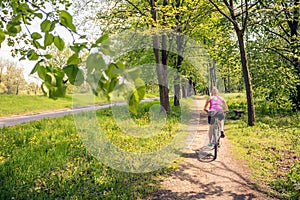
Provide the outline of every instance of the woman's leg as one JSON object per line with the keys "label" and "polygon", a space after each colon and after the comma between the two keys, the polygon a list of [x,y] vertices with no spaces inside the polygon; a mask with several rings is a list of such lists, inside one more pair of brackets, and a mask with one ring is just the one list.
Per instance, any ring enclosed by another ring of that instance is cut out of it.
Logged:
{"label": "woman's leg", "polygon": [[219,125],[220,129],[220,131],[223,131],[224,133],[224,119],[222,120],[218,120]]}

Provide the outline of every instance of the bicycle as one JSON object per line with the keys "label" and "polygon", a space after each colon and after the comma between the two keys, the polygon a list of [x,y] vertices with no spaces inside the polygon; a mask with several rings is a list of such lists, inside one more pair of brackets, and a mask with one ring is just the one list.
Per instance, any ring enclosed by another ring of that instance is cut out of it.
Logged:
{"label": "bicycle", "polygon": [[221,120],[217,116],[218,113],[215,111],[208,111],[208,115],[210,115],[213,119],[214,117],[214,123],[213,128],[212,139],[211,143],[212,141],[213,155],[213,159],[214,161],[217,157],[218,152],[218,148],[220,148],[221,144],[220,146],[221,131],[219,125],[219,124]]}
{"label": "bicycle", "polygon": [[202,159],[206,160],[208,159],[212,160],[216,160],[218,152],[218,148],[219,149],[221,145],[220,141],[221,135],[221,130],[219,126],[220,121],[225,117],[223,112],[215,111],[206,111],[213,121],[214,121],[213,128],[212,136],[211,141],[209,141],[211,144],[211,146],[204,146],[196,151],[197,154],[199,159],[202,160]]}

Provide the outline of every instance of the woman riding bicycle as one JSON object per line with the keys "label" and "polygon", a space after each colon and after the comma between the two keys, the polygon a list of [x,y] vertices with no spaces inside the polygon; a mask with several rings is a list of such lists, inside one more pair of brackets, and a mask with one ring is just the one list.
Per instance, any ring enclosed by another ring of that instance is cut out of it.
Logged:
{"label": "woman riding bicycle", "polygon": [[[223,105],[225,108],[226,113],[229,113],[228,105],[224,99],[218,95],[218,89],[215,87],[213,87],[212,92],[212,96],[209,98],[207,100],[205,104],[204,109],[205,111],[210,113],[212,110],[213,116],[210,114],[208,115],[209,131],[209,146],[211,146],[211,142],[212,138],[213,128],[215,120],[215,118],[219,119],[219,125],[221,132],[221,138],[223,138],[225,137],[224,128],[224,124],[225,114],[223,111]],[[207,110],[208,104],[210,104],[209,109],[210,110]]]}

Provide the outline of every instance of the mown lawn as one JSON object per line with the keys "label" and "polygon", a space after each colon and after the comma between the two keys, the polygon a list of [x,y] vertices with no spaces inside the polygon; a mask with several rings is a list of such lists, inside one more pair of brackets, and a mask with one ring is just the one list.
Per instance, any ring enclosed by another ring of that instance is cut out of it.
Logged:
{"label": "mown lawn", "polygon": [[71,108],[72,104],[72,97],[70,96],[56,100],[54,100],[42,95],[14,95],[0,94],[1,101],[0,102],[0,117],[9,116],[13,115],[24,114],[43,111],[55,110],[56,109]]}
{"label": "mown lawn", "polygon": [[[247,126],[247,117],[245,113],[241,120],[227,120],[226,122],[227,134],[230,141],[234,146],[236,154],[239,158],[246,160],[253,172],[253,177],[259,186],[268,192],[270,196],[274,196],[281,199],[292,199],[296,200],[300,199],[300,114],[298,113],[277,114],[269,115],[264,112],[261,112],[258,104],[257,106],[256,115],[257,121],[255,126],[251,127]],[[233,94],[227,96],[227,101],[231,110],[236,109],[242,109],[246,111],[246,101],[243,95],[239,94],[231,95]]]}
{"label": "mown lawn", "polygon": [[[144,173],[137,173],[123,172],[104,164],[88,152],[77,131],[72,114],[67,116],[54,119],[45,119],[38,121],[0,129],[0,199],[140,199],[150,194],[158,188],[157,178],[176,166],[174,163],[162,168],[152,171]],[[167,144],[171,141],[177,131],[180,120],[181,111],[177,109],[173,109],[173,113],[167,118],[166,126],[163,127],[162,132],[155,135],[155,140],[151,137],[138,139],[130,137],[122,132],[115,123],[111,108],[97,110],[97,120],[101,121],[102,127],[106,132],[106,137],[110,139],[114,144],[125,150],[133,152],[146,152],[151,151]],[[159,103],[157,102],[146,103],[139,107],[139,113],[131,116],[138,124],[147,124],[149,120],[148,112],[151,105]]]}
{"label": "mown lawn", "polygon": [[[68,108],[72,108],[73,104],[73,98],[72,94],[68,94],[63,98],[59,98],[55,100],[43,95],[16,95],[12,94],[10,95],[4,94],[0,94],[0,117],[6,117],[14,115],[34,113],[41,112]],[[108,103],[107,99],[103,98],[95,98],[93,103],[97,104]],[[154,97],[158,94],[147,94],[146,98]],[[81,103],[86,106],[86,102],[82,102]],[[78,94],[76,94],[76,97],[81,96]],[[92,100],[88,99],[87,101],[89,102]],[[80,98],[81,101],[85,98]]]}

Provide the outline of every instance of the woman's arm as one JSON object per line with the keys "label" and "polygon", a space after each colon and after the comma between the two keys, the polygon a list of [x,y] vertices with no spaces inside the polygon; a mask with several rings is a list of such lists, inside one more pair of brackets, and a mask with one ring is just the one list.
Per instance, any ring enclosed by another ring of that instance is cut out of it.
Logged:
{"label": "woman's arm", "polygon": [[204,111],[207,111],[207,108],[210,101],[210,99],[209,97],[206,101],[204,108]]}
{"label": "woman's arm", "polygon": [[227,104],[224,98],[223,100],[223,104],[225,108],[227,114],[228,112],[229,114],[229,109]]}

